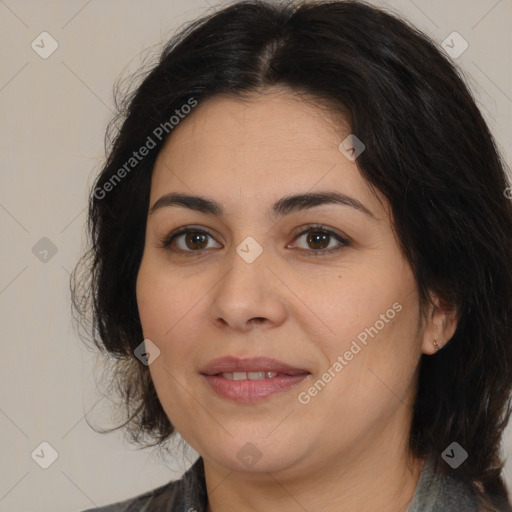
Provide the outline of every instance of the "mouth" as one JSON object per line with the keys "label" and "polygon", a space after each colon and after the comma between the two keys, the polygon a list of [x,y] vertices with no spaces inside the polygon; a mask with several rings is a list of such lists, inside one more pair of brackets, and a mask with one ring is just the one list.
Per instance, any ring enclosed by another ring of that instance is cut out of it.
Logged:
{"label": "mouth", "polygon": [[208,384],[210,389],[220,396],[229,400],[237,402],[254,402],[266,399],[275,394],[292,389],[310,374],[309,370],[291,366],[277,360],[265,357],[242,359],[231,357],[225,357],[209,362],[200,372]]}
{"label": "mouth", "polygon": [[226,379],[231,380],[260,380],[273,378],[278,377],[285,377],[291,375],[270,371],[266,372],[264,371],[252,371],[250,372],[224,372],[214,375],[216,376],[220,376]]}

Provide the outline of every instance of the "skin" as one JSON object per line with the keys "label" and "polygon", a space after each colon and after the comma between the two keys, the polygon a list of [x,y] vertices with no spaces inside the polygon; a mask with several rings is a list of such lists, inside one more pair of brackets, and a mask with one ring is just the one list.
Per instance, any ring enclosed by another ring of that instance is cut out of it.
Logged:
{"label": "skin", "polygon": [[[218,201],[226,211],[222,217],[170,205],[148,214],[145,248],[137,280],[137,300],[144,333],[162,352],[149,367],[162,407],[179,433],[204,459],[209,512],[252,511],[404,511],[411,500],[424,462],[408,455],[407,442],[421,353],[433,354],[433,340],[448,340],[456,329],[456,319],[433,298],[434,305],[422,316],[415,279],[394,235],[387,201],[380,193],[375,197],[356,166],[337,147],[350,132],[346,124],[286,89],[272,89],[243,100],[219,94],[199,105],[176,127],[157,158],[152,177],[150,205],[169,192],[199,195]],[[312,373],[294,388],[253,404],[236,403],[216,395],[198,372],[208,361],[228,354],[239,357],[269,356]],[[298,402],[298,394],[307,391],[366,328],[372,326],[397,302],[403,307],[379,331],[327,385],[306,404]],[[285,195],[321,191],[341,192],[363,203],[374,217],[347,205],[327,204],[277,217],[269,215],[270,206]],[[184,234],[164,249],[159,242],[175,229],[190,225],[210,231],[211,237],[186,243]],[[308,233],[297,237],[310,224],[320,224],[351,241],[346,247],[332,235],[322,242],[308,241]],[[248,264],[235,250],[248,235],[254,238],[264,250],[254,262]],[[245,466],[236,455],[250,441],[262,455],[252,467]],[[318,255],[319,248],[341,248],[332,254]]]}

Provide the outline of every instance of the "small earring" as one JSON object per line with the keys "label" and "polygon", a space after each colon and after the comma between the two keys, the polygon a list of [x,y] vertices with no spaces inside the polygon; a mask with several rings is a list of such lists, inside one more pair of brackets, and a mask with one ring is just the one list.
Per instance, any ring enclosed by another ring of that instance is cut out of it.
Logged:
{"label": "small earring", "polygon": [[433,342],[434,347],[436,351],[436,352],[442,347],[443,343],[442,339],[441,341],[440,339],[440,343],[439,345],[435,339]]}

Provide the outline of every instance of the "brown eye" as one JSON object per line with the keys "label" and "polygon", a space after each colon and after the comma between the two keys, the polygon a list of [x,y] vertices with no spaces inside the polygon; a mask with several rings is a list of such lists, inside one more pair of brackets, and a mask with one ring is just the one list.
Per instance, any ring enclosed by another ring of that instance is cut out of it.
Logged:
{"label": "brown eye", "polygon": [[[310,226],[299,234],[293,242],[297,243],[296,247],[302,251],[315,256],[331,254],[351,245],[351,242],[346,238],[333,231],[327,229],[320,225],[318,226]],[[300,243],[296,242],[302,239],[304,240]]]}
{"label": "brown eye", "polygon": [[[186,228],[182,228],[164,237],[160,242],[160,247],[175,252],[187,253],[191,255],[195,253],[200,253],[204,250],[212,247],[213,246],[208,247],[209,241],[215,241],[212,235],[203,230]],[[216,247],[221,247],[219,243]]]}
{"label": "brown eye", "polygon": [[329,244],[330,235],[319,231],[310,231],[307,237],[307,242],[312,249],[325,249]]}
{"label": "brown eye", "polygon": [[208,235],[200,232],[188,232],[184,238],[185,244],[189,249],[194,250],[203,249],[207,244],[207,239]]}

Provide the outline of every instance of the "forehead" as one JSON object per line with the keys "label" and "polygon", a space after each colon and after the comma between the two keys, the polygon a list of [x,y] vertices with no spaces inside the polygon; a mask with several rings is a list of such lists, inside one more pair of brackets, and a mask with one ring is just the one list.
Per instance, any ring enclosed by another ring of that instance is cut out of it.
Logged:
{"label": "forehead", "polygon": [[210,195],[214,193],[219,201],[228,204],[235,196],[251,204],[264,201],[272,202],[284,194],[330,189],[356,196],[376,212],[383,208],[371,192],[367,182],[363,179],[355,162],[348,159],[339,149],[339,145],[350,133],[350,126],[341,116],[292,92],[273,91],[254,95],[242,99],[227,95],[216,95],[200,104],[174,129],[157,158],[152,177],[151,204],[162,194],[172,191]]}
{"label": "forehead", "polygon": [[162,152],[169,150],[175,151],[179,147],[186,151],[193,149],[210,150],[218,148],[232,153],[245,154],[259,154],[259,159],[276,156],[272,151],[286,151],[288,159],[294,155],[299,158],[307,152],[320,151],[340,138],[349,134],[350,128],[345,120],[324,106],[316,105],[291,91],[277,89],[249,95],[243,98],[225,94],[218,94],[201,103],[173,130]]}

